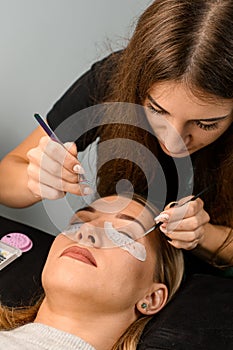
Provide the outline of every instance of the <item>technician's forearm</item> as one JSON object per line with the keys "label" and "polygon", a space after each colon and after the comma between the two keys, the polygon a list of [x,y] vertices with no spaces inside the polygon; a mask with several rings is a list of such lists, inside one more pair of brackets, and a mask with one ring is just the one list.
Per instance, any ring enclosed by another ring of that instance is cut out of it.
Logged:
{"label": "technician's forearm", "polygon": [[220,267],[225,265],[226,266],[233,266],[233,228],[217,225],[213,225],[208,222],[205,226],[204,238],[200,244],[193,251],[195,254],[208,261],[212,264]]}
{"label": "technician's forearm", "polygon": [[15,155],[7,155],[0,163],[0,203],[10,207],[21,208],[29,206],[41,200],[40,198],[36,198],[27,187],[27,178],[28,180],[27,171],[27,161],[19,156]]}

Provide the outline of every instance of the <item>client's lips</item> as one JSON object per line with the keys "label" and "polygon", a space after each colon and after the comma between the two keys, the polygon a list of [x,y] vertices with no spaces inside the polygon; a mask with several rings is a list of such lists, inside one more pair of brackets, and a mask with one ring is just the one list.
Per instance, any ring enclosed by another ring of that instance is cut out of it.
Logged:
{"label": "client's lips", "polygon": [[77,246],[71,246],[63,251],[61,255],[62,256],[67,256],[69,257],[83,262],[94,266],[97,267],[97,264],[95,259],[88,249],[79,247]]}

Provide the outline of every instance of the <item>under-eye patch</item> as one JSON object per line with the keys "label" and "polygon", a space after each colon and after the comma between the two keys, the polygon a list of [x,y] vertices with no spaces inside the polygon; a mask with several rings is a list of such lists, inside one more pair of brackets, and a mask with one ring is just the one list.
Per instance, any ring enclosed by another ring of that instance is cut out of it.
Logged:
{"label": "under-eye patch", "polygon": [[127,251],[133,256],[139,260],[141,261],[145,261],[146,259],[146,250],[143,244],[140,243],[129,237],[123,233],[122,233],[118,231],[114,228],[113,227],[111,222],[105,222],[104,225],[105,230],[106,234],[111,241],[112,241],[114,245],[119,247]]}
{"label": "under-eye patch", "polygon": [[98,248],[114,248],[118,247],[129,252],[134,257],[141,261],[146,261],[146,250],[143,244],[136,241],[137,238],[132,238],[129,233],[120,232],[114,228],[111,222],[106,221],[104,224],[104,228],[102,227],[93,226],[87,223],[80,222],[76,222],[68,226],[62,233],[79,244],[81,245],[93,247]]}

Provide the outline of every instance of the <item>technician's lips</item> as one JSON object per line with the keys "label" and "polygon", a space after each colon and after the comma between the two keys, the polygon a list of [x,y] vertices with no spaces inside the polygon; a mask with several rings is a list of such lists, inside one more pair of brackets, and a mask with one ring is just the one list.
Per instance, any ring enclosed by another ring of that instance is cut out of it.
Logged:
{"label": "technician's lips", "polygon": [[85,248],[83,248],[76,246],[71,246],[63,251],[61,255],[62,256],[67,256],[69,257],[83,262],[94,266],[97,267],[97,264],[95,259],[89,250]]}

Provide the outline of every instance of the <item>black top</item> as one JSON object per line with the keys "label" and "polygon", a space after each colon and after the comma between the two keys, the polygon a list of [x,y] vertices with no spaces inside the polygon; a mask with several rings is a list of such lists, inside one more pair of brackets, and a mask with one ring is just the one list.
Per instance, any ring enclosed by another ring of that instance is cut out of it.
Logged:
{"label": "black top", "polygon": [[[53,130],[56,130],[56,133],[63,142],[71,140],[67,134],[57,127],[63,122],[75,114],[75,118],[80,118],[80,115],[85,117],[84,113],[79,115],[76,113],[90,107],[102,103],[105,96],[108,90],[108,82],[111,78],[115,65],[114,63],[120,52],[111,55],[93,64],[91,68],[79,78],[73,84],[55,104],[48,114],[47,119],[48,123]],[[77,144],[79,151],[83,151],[93,140],[95,133],[91,133],[89,138],[85,138],[85,142],[82,137],[78,140],[74,140]]]}
{"label": "black top", "polygon": [[[108,89],[107,81],[108,81],[114,68],[113,65],[113,58],[116,54],[107,57],[102,60],[97,62],[93,64],[89,71],[85,73],[73,83],[73,84],[65,93],[55,104],[52,109],[47,116],[47,120],[49,124],[53,130],[57,128],[59,124],[63,122],[67,118],[77,112],[81,110],[99,103],[101,103]],[[103,69],[105,66],[105,72]]]}

